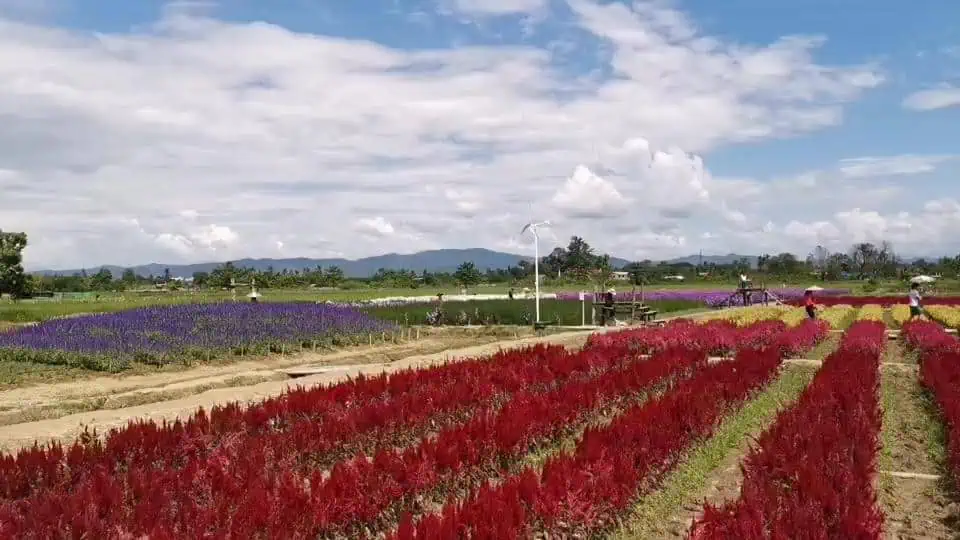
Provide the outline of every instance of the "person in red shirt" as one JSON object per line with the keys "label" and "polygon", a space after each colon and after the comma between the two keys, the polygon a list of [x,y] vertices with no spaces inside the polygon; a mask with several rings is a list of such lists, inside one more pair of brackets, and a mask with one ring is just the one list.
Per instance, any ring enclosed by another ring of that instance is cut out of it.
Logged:
{"label": "person in red shirt", "polygon": [[807,314],[810,319],[816,319],[816,313],[817,305],[814,300],[813,295],[813,291],[807,290],[804,295],[804,304]]}

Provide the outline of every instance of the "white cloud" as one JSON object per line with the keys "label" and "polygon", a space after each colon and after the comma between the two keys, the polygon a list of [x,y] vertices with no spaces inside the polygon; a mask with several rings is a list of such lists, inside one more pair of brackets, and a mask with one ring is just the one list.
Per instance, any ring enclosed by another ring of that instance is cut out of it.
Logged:
{"label": "white cloud", "polygon": [[211,224],[197,231],[191,235],[192,244],[215,250],[218,248],[228,248],[237,242],[239,238],[237,234],[228,227]]}
{"label": "white cloud", "polygon": [[548,0],[449,0],[455,10],[465,14],[477,16],[498,16],[518,14],[526,14],[536,12],[545,9],[548,4]]}
{"label": "white cloud", "polygon": [[[766,47],[744,46],[701,34],[684,14],[660,4],[639,4],[635,13],[620,5],[571,0],[572,24],[585,38],[574,45],[596,61],[595,75],[557,71],[547,48],[510,45],[408,51],[369,42],[293,32],[278,26],[217,21],[183,9],[168,10],[159,23],[130,32],[93,34],[0,20],[0,161],[7,172],[0,174],[0,227],[23,229],[31,235],[26,262],[31,268],[230,259],[274,252],[280,245],[289,256],[358,256],[441,247],[510,246],[528,215],[530,202],[557,199],[555,236],[584,235],[600,249],[652,259],[693,248],[686,243],[708,229],[729,246],[774,214],[759,209],[771,192],[752,179],[714,179],[699,156],[721,146],[812,131],[839,123],[843,106],[883,79],[873,66],[823,66],[812,60],[818,38],[785,38]],[[614,223],[570,210],[585,198],[564,195],[565,183],[581,164],[596,172],[593,197],[607,209],[630,204]],[[490,2],[476,9],[495,14],[507,4]],[[510,9],[529,10],[540,3],[513,2]],[[797,214],[776,214],[778,224]]]}
{"label": "white cloud", "polygon": [[945,84],[939,87],[931,89],[918,91],[907,96],[903,102],[903,107],[911,110],[920,111],[927,111],[951,107],[960,106],[960,88]]}
{"label": "white cloud", "polygon": [[392,224],[388,222],[381,216],[371,218],[365,218],[359,219],[356,223],[356,229],[361,233],[378,237],[389,237],[395,234],[396,231]]}
{"label": "white cloud", "polygon": [[600,218],[617,217],[629,204],[613,184],[594,174],[586,167],[581,165],[577,167],[573,173],[554,195],[551,201],[555,208],[572,218]]}
{"label": "white cloud", "polygon": [[944,155],[901,155],[886,157],[866,157],[841,160],[839,170],[842,175],[848,178],[858,178],[892,176],[906,176],[932,172],[936,170],[937,166],[956,157]]}

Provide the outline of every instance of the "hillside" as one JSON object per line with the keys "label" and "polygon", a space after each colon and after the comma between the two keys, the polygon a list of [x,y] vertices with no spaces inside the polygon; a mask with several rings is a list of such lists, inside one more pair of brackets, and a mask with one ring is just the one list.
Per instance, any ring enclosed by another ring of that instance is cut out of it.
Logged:
{"label": "hillside", "polygon": [[[276,271],[289,270],[301,270],[309,268],[339,266],[349,278],[369,277],[381,268],[394,270],[405,269],[433,272],[454,271],[462,262],[471,261],[481,270],[503,268],[513,265],[524,259],[531,260],[531,257],[479,248],[466,249],[445,249],[425,251],[411,254],[387,254],[353,260],[338,258],[327,259],[295,258],[280,259],[264,258],[257,259],[249,258],[232,261],[237,266],[265,270],[271,267]],[[224,262],[208,262],[192,264],[173,264],[153,263],[130,267],[140,276],[161,276],[168,267],[173,277],[190,277],[196,272],[209,272]],[[704,263],[728,264],[745,256],[730,254],[719,256],[703,256]],[[83,269],[90,275],[104,268],[109,269],[116,279],[127,268],[114,265],[105,265]],[[33,273],[44,275],[70,275],[81,273],[81,269],[41,270]],[[669,263],[684,263],[697,264],[700,255],[692,255],[667,261]],[[619,268],[631,262],[626,259],[611,257],[612,266]],[[754,263],[756,257],[747,256]]]}

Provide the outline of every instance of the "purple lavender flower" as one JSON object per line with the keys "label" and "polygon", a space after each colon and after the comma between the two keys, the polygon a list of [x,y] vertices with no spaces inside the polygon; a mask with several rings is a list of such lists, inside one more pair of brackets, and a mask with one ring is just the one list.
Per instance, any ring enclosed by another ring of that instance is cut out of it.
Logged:
{"label": "purple lavender flower", "polygon": [[354,308],[324,304],[292,303],[222,303],[149,307],[118,312],[52,320],[11,332],[0,334],[0,350],[18,350],[115,359],[122,363],[135,359],[160,359],[196,351],[220,351],[238,348],[247,350],[272,346],[301,344],[393,329],[395,325],[377,320]]}

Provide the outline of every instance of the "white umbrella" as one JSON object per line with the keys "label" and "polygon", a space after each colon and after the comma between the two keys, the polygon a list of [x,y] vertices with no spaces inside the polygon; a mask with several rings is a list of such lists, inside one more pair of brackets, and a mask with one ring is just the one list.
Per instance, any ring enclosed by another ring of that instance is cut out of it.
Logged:
{"label": "white umbrella", "polygon": [[807,288],[805,291],[815,292],[824,290],[823,288],[815,285]]}
{"label": "white umbrella", "polygon": [[936,281],[936,279],[930,276],[924,275],[914,276],[910,281],[913,283],[931,283]]}

